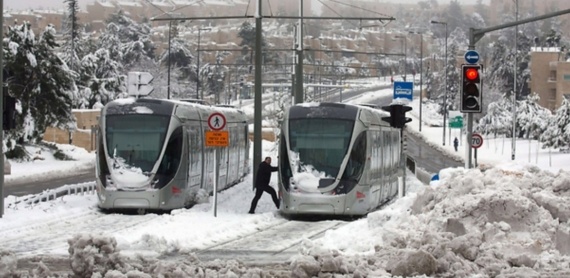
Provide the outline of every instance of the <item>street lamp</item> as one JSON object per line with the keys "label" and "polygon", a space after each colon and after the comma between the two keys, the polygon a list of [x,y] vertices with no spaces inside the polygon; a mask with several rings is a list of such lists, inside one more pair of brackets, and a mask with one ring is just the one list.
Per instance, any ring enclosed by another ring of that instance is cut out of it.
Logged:
{"label": "street lamp", "polygon": [[409,33],[414,34],[419,34],[420,36],[420,95],[419,116],[419,130],[421,133],[422,127],[422,112],[423,92],[423,86],[422,88],[423,82],[423,33],[410,31]]}
{"label": "street lamp", "polygon": [[[515,47],[514,60],[514,68],[513,72],[514,76],[513,99],[513,107],[512,114],[513,112],[512,129],[512,150],[511,159],[515,161],[516,145],[516,122],[517,116],[516,112],[517,106],[516,108],[517,85],[517,69],[518,71],[517,62],[517,56],[518,52],[517,48],[518,36],[518,24],[515,27],[515,39],[514,43]],[[515,5],[515,22],[518,21],[518,13],[519,11],[518,0],[513,0]]]}
{"label": "street lamp", "polygon": [[172,24],[172,20],[170,20],[168,26],[168,61],[167,80],[167,99],[170,99],[170,87],[171,67],[171,40]]}
{"label": "street lamp", "polygon": [[446,121],[447,115],[447,103],[448,87],[447,82],[448,76],[447,72],[448,64],[447,43],[448,36],[447,23],[448,22],[437,21],[433,20],[429,23],[444,25],[445,27],[445,67],[444,71],[445,77],[445,84],[444,103],[443,128],[443,146],[445,146]]}
{"label": "street lamp", "polygon": [[211,30],[211,28],[198,28],[198,33],[197,52],[197,68],[196,73],[197,73],[196,92],[196,98],[199,99],[204,99],[203,92],[200,94],[199,95],[200,77],[200,73],[199,75],[200,67],[200,47],[201,31],[204,30]]}
{"label": "street lamp", "polygon": [[406,81],[406,73],[407,75],[406,68],[407,52],[407,48],[406,41],[407,37],[406,36],[402,36],[396,35],[395,38],[402,39],[403,51],[404,56],[403,73],[403,80]]}

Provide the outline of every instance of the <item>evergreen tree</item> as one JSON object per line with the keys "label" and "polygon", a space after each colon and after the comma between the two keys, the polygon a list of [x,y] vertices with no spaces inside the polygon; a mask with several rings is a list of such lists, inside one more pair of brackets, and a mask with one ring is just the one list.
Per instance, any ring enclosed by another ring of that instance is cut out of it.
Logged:
{"label": "evergreen tree", "polygon": [[81,89],[81,93],[84,97],[82,105],[91,108],[95,105],[99,106],[113,100],[119,96],[120,92],[125,92],[125,76],[122,72],[122,67],[120,63],[113,59],[110,50],[101,48],[92,54],[87,55],[82,59],[81,64],[83,70],[80,77],[80,82],[85,85]]}
{"label": "evergreen tree", "polygon": [[67,15],[64,19],[64,37],[65,39],[62,47],[63,51],[62,57],[72,70],[76,71],[80,70],[78,66],[82,57],[78,55],[78,53],[77,49],[81,47],[80,41],[81,35],[81,26],[78,19],[77,15],[79,10],[77,0],[64,0],[65,3],[67,3]]}
{"label": "evergreen tree", "polygon": [[537,93],[532,93],[534,94],[529,95],[525,100],[518,103],[517,112],[517,125],[521,130],[526,138],[538,138],[546,129],[548,121],[551,116],[550,110],[540,106],[538,102],[540,98]]}
{"label": "evergreen tree", "polygon": [[565,98],[564,98],[561,105],[555,112],[554,116],[550,118],[546,131],[541,135],[540,140],[543,143],[542,148],[567,149],[570,145],[570,102]]}
{"label": "evergreen tree", "polygon": [[484,22],[488,22],[489,19],[487,7],[484,3],[483,5],[483,0],[477,0],[476,4],[475,9],[477,13],[482,19]]}
{"label": "evergreen tree", "polygon": [[174,98],[196,98],[195,93],[195,86],[188,86],[188,80],[196,80],[195,70],[192,67],[194,57],[185,41],[179,38],[178,35],[177,27],[173,26],[173,32],[171,35],[171,41],[170,50],[166,48],[160,56],[159,63],[164,70],[161,71],[161,75],[168,74],[168,68],[170,65],[171,79],[170,83],[171,95]]}
{"label": "evergreen tree", "polygon": [[[130,18],[121,10],[111,15],[107,22],[108,24],[105,33],[111,33],[102,36],[109,36],[117,39],[120,47],[114,51],[120,51],[120,55],[111,53],[114,58],[118,56],[121,58],[119,61],[127,71],[145,71],[152,65],[155,58],[155,46],[151,39],[151,26],[147,23],[140,24],[134,21]],[[100,42],[99,48],[109,48],[109,46],[103,38]],[[117,44],[115,41],[113,45]]]}
{"label": "evergreen tree", "polygon": [[507,95],[503,95],[503,96],[499,101],[490,103],[487,109],[487,114],[480,119],[475,128],[475,131],[484,134],[492,134],[496,137],[499,135],[506,135],[511,133],[512,127],[512,103],[509,99]]}
{"label": "evergreen tree", "polygon": [[[241,24],[238,34],[238,37],[242,39],[239,45],[243,48],[242,55],[242,61],[248,61],[247,63],[253,64],[254,62],[253,58],[255,49],[256,31],[256,27],[251,24],[251,23],[247,21]],[[275,55],[268,51],[262,53],[262,58],[264,63],[271,63],[275,62]],[[267,49],[268,45],[266,39],[262,34],[261,43],[262,49]]]}
{"label": "evergreen tree", "polygon": [[[5,68],[11,75],[7,82],[10,94],[17,99],[20,108],[16,117],[17,128],[9,133],[7,137],[9,141],[13,140],[20,143],[30,142],[36,143],[42,140],[46,128],[50,126],[65,127],[75,124],[71,110],[74,87],[73,75],[65,63],[55,52],[60,46],[56,43],[54,35],[56,31],[52,25],[48,26],[44,32],[37,38],[31,29],[29,22],[8,28],[4,42]],[[11,149],[15,147],[10,143],[7,148]]]}
{"label": "evergreen tree", "polygon": [[450,0],[447,9],[445,22],[447,22],[449,30],[454,30],[457,28],[459,28],[463,30],[468,30],[468,27],[472,27],[470,26],[466,26],[470,23],[465,20],[465,17],[462,10],[461,5],[458,0]]}

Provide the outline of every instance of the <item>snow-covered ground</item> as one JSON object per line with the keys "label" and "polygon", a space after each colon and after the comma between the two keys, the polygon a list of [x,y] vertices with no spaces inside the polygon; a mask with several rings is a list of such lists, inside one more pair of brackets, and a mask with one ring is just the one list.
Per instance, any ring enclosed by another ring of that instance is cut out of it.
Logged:
{"label": "snow-covered ground", "polygon": [[[282,220],[267,194],[262,196],[254,216],[247,213],[253,194],[250,175],[245,181],[218,195],[217,216],[213,215],[212,199],[189,209],[180,209],[166,215],[103,215],[105,225],[98,229],[84,230],[87,221],[103,218],[96,210],[96,196],[91,194],[66,196],[52,201],[25,206],[12,196],[5,197],[5,212],[0,221],[0,278],[19,272],[16,258],[46,254],[70,257],[73,273],[78,277],[318,277],[372,277],[414,276],[463,277],[570,277],[570,155],[538,149],[537,141],[520,140],[516,141],[516,161],[511,160],[510,140],[485,138],[484,144],[478,151],[478,169],[446,168],[439,173],[439,180],[425,186],[408,174],[409,193],[383,209],[351,222],[316,239],[304,239],[297,253],[287,261],[287,267],[279,270],[247,265],[238,260],[202,262],[192,256],[193,252],[218,242],[250,234]],[[65,146],[65,153],[73,153],[78,162],[58,162],[46,154],[42,160],[26,163],[12,163],[12,174],[6,180],[22,178],[35,179],[93,165],[94,154]],[[465,157],[464,147],[457,153],[449,142],[442,147],[442,128],[427,125],[442,120],[428,107],[423,107],[423,124],[421,136],[450,155]],[[390,95],[392,90],[383,90],[349,101],[356,103],[370,102],[380,95]],[[409,132],[418,132],[417,102],[413,101],[413,121],[408,124]],[[276,145],[263,141],[263,156],[276,156]],[[190,259],[183,261],[159,260],[170,254],[187,254]],[[50,277],[50,270],[38,263],[35,277]],[[275,186],[277,177],[274,173],[271,184]],[[454,129],[450,135],[461,137]]]}

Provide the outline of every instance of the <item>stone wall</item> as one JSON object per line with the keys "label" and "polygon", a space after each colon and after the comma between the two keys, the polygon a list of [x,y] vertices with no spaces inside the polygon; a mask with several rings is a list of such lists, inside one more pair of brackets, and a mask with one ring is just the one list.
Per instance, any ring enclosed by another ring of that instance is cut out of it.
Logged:
{"label": "stone wall", "polygon": [[100,109],[95,109],[91,110],[73,110],[73,113],[76,119],[77,126],[77,130],[64,130],[52,127],[48,127],[45,132],[43,137],[44,141],[57,143],[60,144],[71,144],[85,149],[89,151],[95,150],[95,136],[94,131],[98,125],[98,120],[100,113]]}

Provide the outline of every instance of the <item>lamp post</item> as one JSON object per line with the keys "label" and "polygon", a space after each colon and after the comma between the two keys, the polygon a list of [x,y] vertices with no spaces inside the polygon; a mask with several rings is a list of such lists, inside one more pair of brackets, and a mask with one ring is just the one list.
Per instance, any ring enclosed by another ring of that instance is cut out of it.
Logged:
{"label": "lamp post", "polygon": [[407,53],[406,36],[402,36],[396,35],[395,38],[402,39],[403,51],[404,56],[403,69],[403,81],[406,81],[406,67]]}
{"label": "lamp post", "polygon": [[[515,27],[515,39],[514,43],[515,45],[514,50],[515,48],[514,59],[514,71],[513,69],[514,76],[513,99],[513,109],[512,114],[513,112],[512,135],[512,150],[511,159],[515,161],[516,145],[516,118],[517,120],[516,109],[517,81],[517,56],[518,52],[517,48],[518,34],[518,24]],[[515,21],[518,21],[518,0],[513,0],[515,4]]]}
{"label": "lamp post", "polygon": [[168,26],[169,26],[168,33],[168,61],[167,80],[167,99],[170,99],[170,87],[171,67],[171,38],[172,24],[172,20],[170,20]]}
{"label": "lamp post", "polygon": [[447,81],[448,77],[447,70],[448,66],[447,41],[448,37],[447,22],[437,21],[432,20],[430,23],[444,25],[445,27],[445,67],[444,71],[445,77],[445,84],[444,103],[443,128],[443,139],[442,143],[444,147],[445,145],[446,122],[447,114],[447,104],[448,86]]}
{"label": "lamp post", "polygon": [[423,42],[423,33],[410,31],[411,34],[419,34],[420,36],[420,95],[419,116],[419,130],[421,133],[422,127],[422,112],[423,92]]}
{"label": "lamp post", "polygon": [[211,30],[211,28],[198,28],[198,33],[197,52],[197,68],[196,73],[197,73],[196,92],[196,98],[204,100],[203,93],[199,94],[200,80],[200,73],[199,75],[200,67],[200,47],[201,31],[204,30]]}

